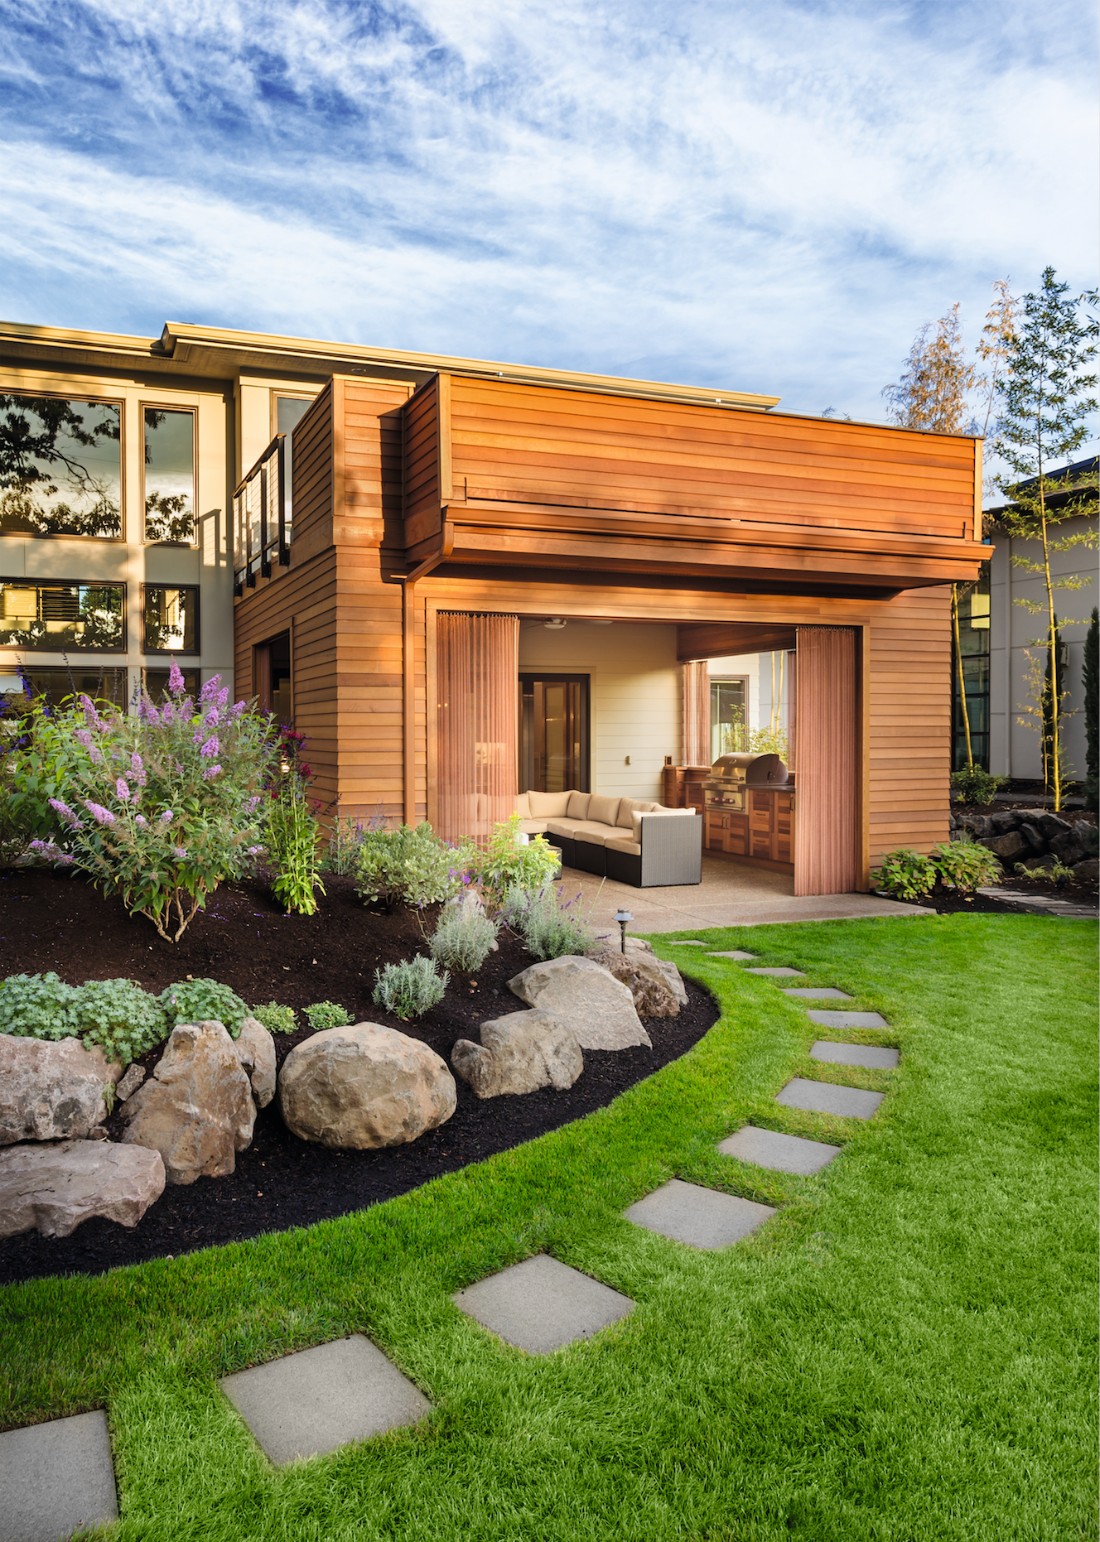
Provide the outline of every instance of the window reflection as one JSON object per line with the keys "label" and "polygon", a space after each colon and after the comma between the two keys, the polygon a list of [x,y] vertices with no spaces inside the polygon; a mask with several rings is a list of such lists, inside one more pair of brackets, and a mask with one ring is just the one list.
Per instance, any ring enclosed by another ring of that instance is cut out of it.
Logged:
{"label": "window reflection", "polygon": [[162,586],[146,585],[144,593],[144,633],[143,652],[173,652],[194,653],[198,651],[197,635],[198,627],[198,588],[194,586]]}
{"label": "window reflection", "polygon": [[120,502],[121,473],[120,444],[121,410],[119,404],[16,393],[0,394],[0,533],[42,536],[71,535],[118,537],[121,533]]}
{"label": "window reflection", "polygon": [[124,648],[124,584],[88,584],[0,580],[0,646],[56,651],[68,648],[120,651]]}
{"label": "window reflection", "polygon": [[145,473],[145,541],[152,543],[191,543],[195,533],[194,500],[194,415],[193,411],[145,408],[143,414]]}

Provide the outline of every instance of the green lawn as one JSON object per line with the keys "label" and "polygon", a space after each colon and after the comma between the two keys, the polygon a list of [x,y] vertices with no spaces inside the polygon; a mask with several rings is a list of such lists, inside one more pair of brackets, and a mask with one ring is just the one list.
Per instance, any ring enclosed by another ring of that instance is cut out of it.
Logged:
{"label": "green lawn", "polygon": [[[52,1279],[0,1291],[0,1420],[7,1426],[107,1405],[124,1519],[110,1536],[139,1539],[570,1539],[805,1539],[809,1542],[1096,1537],[1096,926],[1041,918],[958,916],[786,926],[709,933],[715,947],[745,947],[847,991],[891,1021],[891,1036],[848,1034],[901,1047],[899,1072],[850,1072],[808,1060],[818,1029],[770,983],[660,937],[654,942],[721,997],[723,1018],[693,1052],[590,1118],[352,1218],[92,1279]],[[433,1401],[434,1413],[422,1426],[281,1471],[270,1469],[215,1384],[217,1376],[354,1331],[369,1334]],[[634,1314],[591,1341],[538,1360],[506,1347],[456,1311],[449,1293],[541,1249],[632,1296]],[[758,1234],[722,1254],[698,1254],[625,1223],[621,1210],[674,1174],[783,1207]],[[749,1118],[782,1130],[846,1142],[846,1152],[819,1176],[803,1180],[745,1167],[715,1154],[715,1143]],[[793,1073],[890,1090],[870,1124],[781,1110],[773,1096]]]}

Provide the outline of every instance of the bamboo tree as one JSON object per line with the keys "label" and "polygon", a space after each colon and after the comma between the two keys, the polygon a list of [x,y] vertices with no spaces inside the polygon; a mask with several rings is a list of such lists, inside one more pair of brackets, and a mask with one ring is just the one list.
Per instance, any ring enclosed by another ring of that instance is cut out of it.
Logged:
{"label": "bamboo tree", "polygon": [[[1088,439],[1088,416],[1098,406],[1092,393],[1097,377],[1089,368],[1096,354],[1095,292],[1075,298],[1049,265],[1044,271],[1040,290],[1024,296],[1019,326],[1009,352],[1008,367],[1000,394],[1002,414],[995,448],[1008,469],[999,484],[1012,502],[1000,514],[1000,524],[1012,536],[1038,543],[1038,561],[1020,552],[1012,555],[1014,565],[1042,578],[1043,604],[1021,597],[1017,602],[1031,613],[1045,615],[1045,635],[1034,644],[1046,652],[1045,668],[1039,669],[1039,727],[1045,771],[1055,810],[1061,809],[1065,777],[1062,719],[1066,693],[1059,658],[1059,625],[1055,607],[1056,591],[1082,588],[1090,579],[1076,576],[1055,577],[1051,555],[1078,546],[1095,546],[1096,533],[1088,530],[1056,536],[1054,528],[1083,511],[1083,499],[1060,500],[1052,506],[1051,495],[1061,485],[1051,479],[1051,469],[1070,458]],[[1043,733],[1043,696],[1048,694],[1049,734]]]}

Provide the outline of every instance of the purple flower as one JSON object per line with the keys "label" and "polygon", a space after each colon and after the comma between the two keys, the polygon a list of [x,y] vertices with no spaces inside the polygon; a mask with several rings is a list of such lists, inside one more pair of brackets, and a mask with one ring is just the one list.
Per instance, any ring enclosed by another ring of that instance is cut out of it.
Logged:
{"label": "purple flower", "polygon": [[147,819],[142,815],[138,813],[135,817],[135,824],[139,827],[144,829],[147,825]]}
{"label": "purple flower", "polygon": [[219,719],[219,713],[216,706],[212,706],[208,710],[204,721],[207,727],[212,729],[217,726]]}
{"label": "purple flower", "polygon": [[253,796],[246,800],[243,805],[244,812],[249,814],[255,811],[261,801],[259,796]]}
{"label": "purple flower", "polygon": [[86,728],[82,728],[75,731],[74,738],[87,750],[91,750],[93,741],[90,730]]}
{"label": "purple flower", "polygon": [[170,725],[176,722],[177,718],[176,710],[174,705],[170,700],[163,705],[160,714],[160,721],[165,725]]}
{"label": "purple flower", "polygon": [[126,781],[123,777],[119,776],[116,780],[115,789],[117,797],[123,802],[129,802],[130,798],[130,789]]}
{"label": "purple flower", "polygon": [[208,758],[212,758],[218,754],[220,746],[216,735],[211,735],[201,746],[199,752],[201,757]]}
{"label": "purple flower", "polygon": [[[230,693],[228,687],[223,687],[217,692],[216,702],[219,709],[224,710],[228,703]],[[221,678],[215,675],[214,679]]]}
{"label": "purple flower", "polygon": [[180,846],[174,847],[174,854],[177,860],[182,861],[186,859],[188,855],[187,848]]}
{"label": "purple flower", "polygon": [[78,699],[85,716],[86,722],[89,728],[101,729],[105,726],[92,701],[86,694],[81,694]]}
{"label": "purple flower", "polygon": [[170,666],[168,686],[169,693],[176,698],[182,695],[185,689],[185,682],[182,674],[174,659]]}
{"label": "purple flower", "polygon": [[170,809],[166,809],[159,815],[159,823],[162,825],[167,825],[171,823],[174,817],[174,812]]}
{"label": "purple flower", "polygon": [[217,777],[222,771],[221,765],[216,763],[204,769],[203,774],[203,779],[209,781]]}
{"label": "purple flower", "polygon": [[30,842],[30,849],[60,865],[72,865],[74,861],[73,857],[62,851],[51,841],[44,841],[36,839]]}
{"label": "purple flower", "polygon": [[91,800],[83,800],[83,805],[98,823],[103,826],[111,826],[115,821],[115,816],[107,809]]}
{"label": "purple flower", "polygon": [[73,830],[81,830],[83,827],[79,819],[67,804],[59,799],[52,798],[48,799],[50,805],[58,814],[66,825]]}
{"label": "purple flower", "polygon": [[260,855],[264,852],[265,848],[261,845],[254,845],[246,848],[246,855],[254,857]]}
{"label": "purple flower", "polygon": [[201,690],[198,698],[200,703],[205,705],[215,699],[220,683],[220,674],[215,674],[206,681]]}
{"label": "purple flower", "polygon": [[131,754],[131,769],[132,775],[137,785],[141,786],[145,785],[146,775],[142,756],[136,751]]}
{"label": "purple flower", "polygon": [[239,701],[229,708],[228,715],[230,719],[236,719],[246,710],[247,704],[243,701]]}

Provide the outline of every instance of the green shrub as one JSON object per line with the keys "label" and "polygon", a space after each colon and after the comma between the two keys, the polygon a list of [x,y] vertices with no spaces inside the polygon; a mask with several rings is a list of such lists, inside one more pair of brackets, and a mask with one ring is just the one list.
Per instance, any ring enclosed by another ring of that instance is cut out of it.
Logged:
{"label": "green shrub", "polygon": [[1043,865],[1037,868],[1023,869],[1018,867],[1016,871],[1021,876],[1040,878],[1054,883],[1057,887],[1061,888],[1074,879],[1074,868],[1055,856],[1051,856]]}
{"label": "green shrub", "polygon": [[952,774],[950,781],[952,794],[962,803],[977,806],[986,806],[992,804],[996,794],[1007,779],[993,775],[980,766],[975,765],[959,770]]}
{"label": "green shrub", "polygon": [[348,877],[356,875],[362,843],[367,830],[377,828],[375,824],[367,826],[360,820],[348,817],[333,820],[327,844],[324,865],[326,870],[340,876]]}
{"label": "green shrub", "polygon": [[244,1018],[250,1014],[250,1010],[243,1000],[226,985],[209,978],[198,977],[169,986],[163,991],[158,999],[165,1014],[168,1031],[178,1024],[214,1020],[222,1023],[232,1038],[238,1038]]}
{"label": "green shrub", "polygon": [[557,875],[560,865],[560,855],[542,835],[536,835],[525,841],[521,840],[520,816],[514,813],[507,822],[495,824],[487,849],[483,852],[471,847],[464,853],[471,876],[479,885],[486,904],[492,910],[499,909],[509,890],[517,888],[532,892],[537,891]]}
{"label": "green shrub", "polygon": [[88,981],[74,991],[77,1029],[86,1047],[99,1046],[109,1058],[118,1062],[124,1067],[164,1041],[168,1033],[165,1012],[157,999],[131,980],[116,978]]}
{"label": "green shrub", "polygon": [[303,1010],[303,1014],[309,1027],[315,1032],[352,1024],[353,1018],[340,1004],[328,1001],[307,1005]]}
{"label": "green shrub", "polygon": [[394,830],[368,830],[363,834],[357,867],[356,890],[365,901],[391,906],[396,902],[421,907],[448,899],[462,884],[456,849],[438,838],[426,822],[415,828],[403,825]]}
{"label": "green shrub", "polygon": [[296,1014],[293,1008],[287,1005],[282,1005],[273,1001],[266,1004],[252,1007],[250,1015],[258,1021],[272,1034],[293,1034],[298,1028]]}
{"label": "green shrub", "polygon": [[469,974],[479,969],[494,947],[498,928],[496,923],[486,915],[481,904],[474,895],[470,894],[446,906],[441,913],[429,944],[431,955],[437,962],[460,973]]}
{"label": "green shrub", "polygon": [[876,888],[893,898],[901,900],[916,900],[930,894],[935,886],[937,875],[937,869],[931,859],[908,848],[899,848],[885,855],[879,867],[872,871],[872,882]]}
{"label": "green shrub", "polygon": [[994,883],[1002,875],[1001,863],[991,851],[974,841],[965,839],[936,845],[931,852],[931,860],[939,880],[962,894],[970,895],[980,886]]}
{"label": "green shrub", "polygon": [[78,1030],[74,988],[61,981],[53,971],[43,974],[16,974],[0,981],[0,1033],[54,1041],[77,1035]]}
{"label": "green shrub", "polygon": [[528,950],[540,961],[567,955],[584,955],[593,946],[595,938],[587,922],[575,908],[581,897],[579,893],[571,901],[562,900],[560,888],[545,885],[534,892],[512,890],[506,897],[503,911],[507,924],[521,935]]}
{"label": "green shrub", "polygon": [[388,964],[375,972],[375,986],[372,997],[375,1003],[404,1021],[424,1015],[442,1000],[449,982],[449,974],[444,970],[441,974],[434,959],[418,956],[409,961]]}
{"label": "green shrub", "polygon": [[318,856],[319,822],[309,803],[306,777],[293,766],[281,779],[267,806],[266,843],[268,862],[276,870],[272,888],[275,898],[290,912],[312,916],[317,910],[316,890],[325,895]]}

